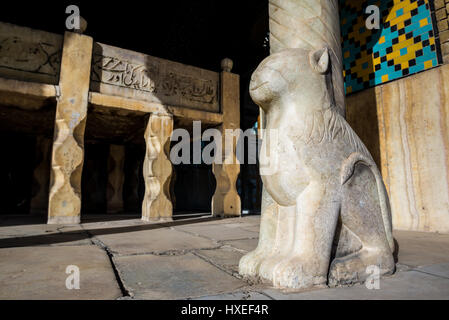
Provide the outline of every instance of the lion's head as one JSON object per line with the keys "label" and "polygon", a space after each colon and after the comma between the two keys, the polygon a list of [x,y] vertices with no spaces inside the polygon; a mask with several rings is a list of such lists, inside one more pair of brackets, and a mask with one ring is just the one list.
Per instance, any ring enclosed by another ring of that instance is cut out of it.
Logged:
{"label": "lion's head", "polygon": [[330,57],[328,48],[325,47],[315,51],[310,51],[302,49],[285,49],[266,58],[258,67],[253,74],[250,83],[250,93],[253,100],[258,105],[267,113],[273,104],[295,103],[313,110],[320,110],[328,108],[335,103],[334,99],[332,83],[332,78],[330,74]]}

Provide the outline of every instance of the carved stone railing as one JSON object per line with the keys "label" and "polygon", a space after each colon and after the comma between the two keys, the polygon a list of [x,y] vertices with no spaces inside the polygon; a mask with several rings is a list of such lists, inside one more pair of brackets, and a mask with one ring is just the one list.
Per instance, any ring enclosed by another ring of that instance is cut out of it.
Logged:
{"label": "carved stone railing", "polygon": [[[84,154],[84,134],[89,107],[94,106],[93,110],[119,109],[127,113],[150,114],[145,137],[147,150],[145,158],[144,175],[146,189],[142,209],[142,219],[148,221],[171,220],[172,214],[169,187],[172,171],[171,164],[168,158],[170,137],[173,129],[173,118],[184,118],[183,122],[197,120],[219,127],[221,131],[239,128],[239,76],[230,72],[232,63],[228,59],[221,73],[214,72],[95,42],[92,38],[81,34],[66,32],[64,36],[17,26],[0,22],[0,105],[24,108],[38,112],[50,98],[56,102],[56,114],[52,154],[48,214],[48,223],[76,223],[80,222],[81,200],[81,182]],[[219,216],[231,216],[240,215],[240,200],[235,185],[240,169],[238,164],[214,165],[213,171],[216,175],[217,188],[212,200],[212,214]],[[115,212],[122,210],[123,203],[120,199],[122,178],[117,170],[111,169],[109,183],[108,211]],[[235,159],[235,153],[225,157]]]}

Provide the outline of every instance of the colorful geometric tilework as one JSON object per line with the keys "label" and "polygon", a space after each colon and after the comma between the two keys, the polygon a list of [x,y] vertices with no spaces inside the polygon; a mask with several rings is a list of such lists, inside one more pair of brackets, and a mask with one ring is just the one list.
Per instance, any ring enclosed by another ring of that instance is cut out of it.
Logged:
{"label": "colorful geometric tilework", "polygon": [[[432,21],[429,0],[340,0],[340,10],[345,86],[347,94],[393,80],[431,68],[438,65],[438,58]],[[367,30],[365,24],[369,15],[364,12],[369,5],[377,5],[380,10],[380,29]]]}

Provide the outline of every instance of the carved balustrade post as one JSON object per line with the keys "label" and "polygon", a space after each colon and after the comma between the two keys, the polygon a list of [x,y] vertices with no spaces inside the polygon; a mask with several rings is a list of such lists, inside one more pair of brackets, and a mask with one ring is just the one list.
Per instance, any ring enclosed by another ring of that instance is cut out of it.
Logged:
{"label": "carved balustrade post", "polygon": [[49,197],[48,224],[71,224],[80,222],[81,198],[81,180],[84,155],[84,134],[86,122],[90,79],[92,50],[93,42],[92,38],[81,34],[65,32],[59,83],[60,96],[58,98],[56,113],[54,139],[52,152],[50,193]]}
{"label": "carved balustrade post", "polygon": [[173,119],[171,115],[157,114],[152,113],[149,118],[145,133],[146,151],[144,161],[143,172],[145,183],[145,193],[142,205],[142,220],[147,221],[172,221],[173,207],[170,198],[170,183],[172,172],[172,165],[169,159],[170,147],[170,140],[173,129]]}
{"label": "carved balustrade post", "polygon": [[123,188],[125,177],[124,171],[125,153],[125,147],[122,145],[111,145],[109,150],[108,165],[108,175],[107,198],[107,213],[117,213],[123,211],[124,207],[123,196]]}
{"label": "carved balustrade post", "polygon": [[[232,68],[232,62],[229,58],[222,61],[222,71],[220,77],[221,91],[221,108],[223,115],[223,122],[220,128],[222,135],[223,164],[218,164],[214,163],[212,169],[216,179],[216,189],[212,199],[211,211],[214,216],[228,217],[241,215],[241,200],[236,188],[237,179],[240,172],[240,165],[237,160],[236,155],[236,146],[238,138],[238,131],[234,130],[240,130],[240,109],[239,86],[239,76],[230,72]],[[234,138],[226,137],[227,134],[230,134],[230,130],[233,130]],[[231,140],[235,140],[230,149],[228,144]]]}

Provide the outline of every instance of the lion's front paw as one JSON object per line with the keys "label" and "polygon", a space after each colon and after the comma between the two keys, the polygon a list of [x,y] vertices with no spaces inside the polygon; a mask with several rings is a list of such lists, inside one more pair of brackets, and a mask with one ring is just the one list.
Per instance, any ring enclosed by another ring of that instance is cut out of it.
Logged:
{"label": "lion's front paw", "polygon": [[325,275],[316,274],[317,268],[302,258],[295,257],[283,261],[277,265],[274,271],[273,284],[276,287],[281,287],[297,289],[303,289],[318,286],[322,286],[326,284],[327,279]]}
{"label": "lion's front paw", "polygon": [[274,255],[267,257],[261,264],[259,270],[259,277],[264,281],[269,283],[273,282],[274,275],[274,271],[281,260],[282,262],[282,257],[278,255]]}
{"label": "lion's front paw", "polygon": [[258,274],[259,267],[263,260],[265,256],[263,250],[258,250],[256,249],[243,256],[240,260],[239,265],[239,272],[242,276],[251,277],[256,277]]}
{"label": "lion's front paw", "polygon": [[358,255],[355,255],[350,258],[336,258],[331,264],[329,275],[329,286],[334,287],[340,285],[350,285],[361,282],[366,278],[365,271],[366,267]]}

